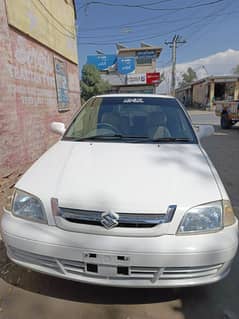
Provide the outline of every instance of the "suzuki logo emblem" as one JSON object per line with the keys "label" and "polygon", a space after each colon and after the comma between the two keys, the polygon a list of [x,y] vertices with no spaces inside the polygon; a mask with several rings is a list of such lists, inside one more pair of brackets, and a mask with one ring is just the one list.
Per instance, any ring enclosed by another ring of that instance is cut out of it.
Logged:
{"label": "suzuki logo emblem", "polygon": [[104,212],[103,214],[102,212],[101,219],[101,223],[106,229],[110,229],[116,227],[119,223],[119,215],[117,213],[111,212]]}

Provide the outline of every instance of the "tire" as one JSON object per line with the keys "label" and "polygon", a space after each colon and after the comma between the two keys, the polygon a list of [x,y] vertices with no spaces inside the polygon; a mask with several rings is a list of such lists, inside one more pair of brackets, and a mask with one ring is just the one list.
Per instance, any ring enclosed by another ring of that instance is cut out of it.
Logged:
{"label": "tire", "polygon": [[229,119],[228,114],[229,113],[223,113],[221,116],[221,128],[224,129],[230,129],[232,126],[232,121]]}

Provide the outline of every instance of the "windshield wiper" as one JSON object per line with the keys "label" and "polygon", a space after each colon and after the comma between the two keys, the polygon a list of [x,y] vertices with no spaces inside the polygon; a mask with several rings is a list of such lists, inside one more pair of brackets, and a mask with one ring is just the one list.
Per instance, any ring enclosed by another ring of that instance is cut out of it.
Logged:
{"label": "windshield wiper", "polygon": [[155,142],[192,142],[192,139],[188,138],[174,137],[166,137],[162,138],[150,139],[150,141]]}
{"label": "windshield wiper", "polygon": [[169,137],[159,138],[154,139],[147,136],[135,136],[119,134],[115,134],[111,135],[95,135],[83,137],[65,137],[64,139],[68,140],[79,141],[101,140],[125,140],[131,142],[137,143],[148,142],[156,142],[154,143],[161,142],[192,142],[192,139],[186,138]]}
{"label": "windshield wiper", "polygon": [[148,137],[146,136],[131,136],[120,134],[114,134],[112,135],[97,135],[82,137],[77,138],[73,137],[70,138],[71,140],[78,141],[98,140],[102,140],[119,139],[121,140],[126,139],[139,139],[137,138],[144,139],[148,139]]}

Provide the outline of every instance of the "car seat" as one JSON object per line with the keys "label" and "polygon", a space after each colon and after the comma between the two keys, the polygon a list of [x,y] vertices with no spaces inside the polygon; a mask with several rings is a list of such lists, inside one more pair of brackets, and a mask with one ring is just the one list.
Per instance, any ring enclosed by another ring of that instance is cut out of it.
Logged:
{"label": "car seat", "polygon": [[101,123],[105,123],[110,125],[117,130],[121,129],[120,128],[120,117],[119,113],[114,110],[113,106],[112,106],[107,109],[107,112],[103,113],[101,119]]}
{"label": "car seat", "polygon": [[156,111],[158,112],[152,112],[148,117],[148,133],[149,137],[153,139],[162,138],[166,138],[171,136],[171,135],[167,127],[167,117],[165,113],[161,111]]}

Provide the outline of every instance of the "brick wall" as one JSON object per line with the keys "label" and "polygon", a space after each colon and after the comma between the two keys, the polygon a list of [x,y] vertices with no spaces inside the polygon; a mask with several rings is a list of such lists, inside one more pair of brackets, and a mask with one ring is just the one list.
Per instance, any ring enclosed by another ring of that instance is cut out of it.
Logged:
{"label": "brick wall", "polygon": [[[3,193],[12,185],[19,175],[51,145],[57,140],[57,136],[49,132],[49,125],[54,120],[60,121],[68,123],[73,114],[80,106],[80,95],[78,75],[78,66],[66,60],[27,36],[8,26],[4,0],[0,0],[0,201]],[[69,89],[69,111],[62,113],[58,112],[54,65],[54,57],[58,57],[66,63]]]}

